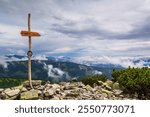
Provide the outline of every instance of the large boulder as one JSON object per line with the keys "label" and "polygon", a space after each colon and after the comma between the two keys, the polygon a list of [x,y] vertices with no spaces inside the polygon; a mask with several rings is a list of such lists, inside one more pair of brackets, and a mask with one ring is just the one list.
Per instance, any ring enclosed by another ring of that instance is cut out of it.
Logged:
{"label": "large boulder", "polygon": [[12,90],[8,88],[9,89],[4,90],[4,92],[7,96],[12,97],[14,96],[19,95],[20,91],[21,90],[17,89]]}
{"label": "large boulder", "polygon": [[33,90],[29,91],[21,93],[20,98],[22,100],[31,100],[38,99],[39,98],[38,94],[38,90]]}

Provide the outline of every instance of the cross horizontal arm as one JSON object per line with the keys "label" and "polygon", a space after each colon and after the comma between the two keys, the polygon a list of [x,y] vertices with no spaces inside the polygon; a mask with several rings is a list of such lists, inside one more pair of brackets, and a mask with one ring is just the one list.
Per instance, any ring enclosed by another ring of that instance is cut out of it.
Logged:
{"label": "cross horizontal arm", "polygon": [[20,35],[21,33],[21,36],[42,36],[37,32],[33,32],[25,31],[21,31]]}

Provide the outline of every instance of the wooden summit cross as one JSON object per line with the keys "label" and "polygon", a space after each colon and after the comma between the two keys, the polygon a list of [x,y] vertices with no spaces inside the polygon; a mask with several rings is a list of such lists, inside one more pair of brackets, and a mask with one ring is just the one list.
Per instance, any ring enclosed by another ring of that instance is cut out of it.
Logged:
{"label": "wooden summit cross", "polygon": [[28,36],[29,38],[29,49],[27,54],[28,56],[28,78],[30,87],[33,88],[31,78],[31,57],[33,53],[32,52],[32,42],[31,37],[34,36],[39,36],[41,35],[37,32],[31,32],[30,23],[30,14],[28,14],[28,31],[21,31],[20,35],[21,33],[21,36]]}

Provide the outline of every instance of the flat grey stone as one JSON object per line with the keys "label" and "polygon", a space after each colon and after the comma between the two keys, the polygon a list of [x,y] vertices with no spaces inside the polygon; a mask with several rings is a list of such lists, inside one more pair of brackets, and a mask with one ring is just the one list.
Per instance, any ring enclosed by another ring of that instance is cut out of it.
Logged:
{"label": "flat grey stone", "polygon": [[20,90],[18,89],[13,90],[7,89],[4,91],[5,94],[11,97],[19,94]]}

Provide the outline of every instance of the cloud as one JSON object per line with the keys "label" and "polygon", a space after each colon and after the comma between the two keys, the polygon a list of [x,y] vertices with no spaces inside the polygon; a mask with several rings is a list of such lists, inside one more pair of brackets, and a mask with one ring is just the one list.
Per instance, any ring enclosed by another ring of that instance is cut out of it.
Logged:
{"label": "cloud", "polygon": [[5,57],[1,56],[0,57],[0,65],[1,65],[5,68],[7,68],[7,64],[8,65]]}
{"label": "cloud", "polygon": [[33,56],[32,59],[33,60],[48,60],[45,55],[35,55],[37,56]]}
{"label": "cloud", "polygon": [[44,62],[44,70],[45,68],[48,72],[48,77],[51,77],[56,79],[60,78],[64,78],[64,77],[68,79],[71,77],[68,75],[69,74],[65,72],[58,68],[53,67],[53,65],[46,65]]}
{"label": "cloud", "polygon": [[[140,68],[148,65],[148,67],[150,67],[149,64],[149,62],[142,58],[140,57],[119,57],[121,56],[117,57],[106,56],[96,57],[87,56],[85,57],[78,57],[74,58],[74,61],[78,63],[89,65],[94,64],[92,65],[97,64],[97,65],[100,64],[108,64],[119,65],[125,68],[130,67],[128,66],[132,67],[136,67]],[[148,60],[150,57],[146,57],[147,59]]]}
{"label": "cloud", "polygon": [[94,73],[94,75],[101,75],[103,73],[101,72],[96,70],[92,73]]}
{"label": "cloud", "polygon": [[50,52],[47,52],[47,54],[51,54],[64,53],[70,52],[72,49],[69,47],[65,47],[61,48],[58,48]]}
{"label": "cloud", "polygon": [[35,54],[63,55],[76,56],[87,56],[85,55],[97,56],[101,55],[108,56],[122,56],[122,55],[126,56],[149,55],[149,42],[150,34],[149,36],[150,28],[149,22],[150,14],[150,4],[148,0],[125,0],[127,1],[119,0],[67,0],[43,0],[45,1],[37,0],[36,2],[33,0],[26,0],[22,1],[16,0],[0,0],[0,23],[0,54],[10,54],[10,51],[2,51],[7,49],[5,48],[12,48],[17,52],[18,48],[20,50],[27,51],[28,45],[27,38],[20,36],[20,30],[27,30],[27,14],[31,12],[31,30],[40,32],[43,35],[39,38],[33,38],[33,50]]}

